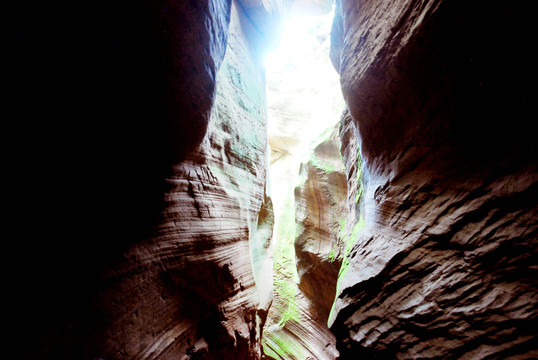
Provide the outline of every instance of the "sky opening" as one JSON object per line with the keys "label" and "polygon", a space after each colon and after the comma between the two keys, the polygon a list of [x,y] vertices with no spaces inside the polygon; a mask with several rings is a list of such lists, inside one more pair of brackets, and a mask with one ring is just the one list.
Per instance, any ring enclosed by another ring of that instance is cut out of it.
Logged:
{"label": "sky opening", "polygon": [[329,55],[330,47],[330,34],[334,13],[334,9],[326,14],[316,16],[295,14],[284,23],[280,47],[267,55],[265,62],[266,68],[268,111],[268,132],[270,152],[270,190],[276,216],[289,201],[288,197],[300,180],[300,165],[309,161],[314,148],[336,131],[344,106],[338,74],[331,63]]}
{"label": "sky opening", "polygon": [[316,16],[295,14],[284,22],[280,46],[265,58],[267,85],[269,139],[271,150],[271,162],[283,155],[292,155],[303,161],[308,160],[304,157],[311,152],[316,140],[324,131],[333,126],[339,119],[343,109],[343,102],[340,88],[339,77],[330,60],[329,54],[330,46],[330,34],[334,13],[334,9],[326,14]]}

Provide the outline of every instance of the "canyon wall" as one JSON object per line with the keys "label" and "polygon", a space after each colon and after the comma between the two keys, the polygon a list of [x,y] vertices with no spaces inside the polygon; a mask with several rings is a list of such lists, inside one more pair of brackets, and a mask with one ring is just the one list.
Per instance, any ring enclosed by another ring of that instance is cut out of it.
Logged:
{"label": "canyon wall", "polygon": [[270,242],[272,231],[272,207],[266,192],[265,180],[268,163],[264,74],[253,49],[256,44],[250,44],[244,33],[255,31],[235,3],[232,7],[226,54],[216,77],[216,96],[206,134],[201,144],[174,167],[166,180],[168,186],[164,195],[165,203],[157,224],[152,229],[151,237],[131,246],[124,254],[124,259],[102,275],[102,282],[107,285],[94,296],[98,315],[110,319],[101,356],[105,358],[162,358],[253,359],[259,357],[261,331],[270,302],[272,282],[265,276],[271,272]]}
{"label": "canyon wall", "polygon": [[[313,149],[310,159],[297,164],[290,155],[281,156],[271,168],[276,170],[274,175],[297,172],[295,180],[287,183],[288,187],[280,208],[275,208],[274,257],[274,298],[263,334],[264,353],[270,359],[335,359],[338,354],[335,347],[336,339],[327,326],[327,321],[334,298],[339,269],[342,261],[343,243],[340,239],[341,228],[345,222],[347,185],[340,153],[340,142],[334,126],[328,129],[333,130],[331,136]],[[275,205],[280,203],[275,199]]]}
{"label": "canyon wall", "polygon": [[356,212],[355,229],[350,236],[351,246],[345,257],[338,281],[337,295],[329,324],[336,337],[341,359],[369,358],[396,359],[438,358],[449,359],[524,359],[538,356],[536,331],[538,310],[537,281],[537,197],[536,140],[531,128],[532,107],[528,83],[536,77],[528,46],[532,39],[530,5],[480,1],[460,2],[437,0],[384,1],[342,0],[337,3],[337,15],[333,26],[332,59],[341,76],[342,90],[350,112],[343,117],[341,131],[344,159],[348,174],[349,208]]}
{"label": "canyon wall", "polygon": [[[259,2],[213,1],[150,1],[131,3],[114,2],[102,9],[96,4],[69,14],[47,10],[41,15],[53,24],[47,27],[43,19],[24,20],[18,37],[21,56],[16,89],[22,91],[18,113],[27,129],[17,144],[24,156],[16,171],[9,171],[17,180],[17,205],[11,212],[22,235],[8,246],[7,253],[22,255],[5,263],[6,269],[18,269],[8,280],[10,314],[7,321],[10,330],[8,351],[14,358],[131,359],[258,359],[261,355],[261,332],[272,297],[271,241],[273,214],[266,181],[268,167],[265,80],[262,58],[271,44],[279,9],[270,11]],[[35,53],[44,58],[36,63]],[[35,219],[28,223],[29,211]]]}
{"label": "canyon wall", "polygon": [[[272,138],[272,163],[282,165],[275,175],[296,180],[272,201],[269,196],[265,85],[261,58],[277,41],[280,21],[291,2],[275,0],[116,1],[105,4],[17,3],[8,52],[8,120],[6,124],[6,208],[3,268],[8,354],[11,359],[258,359],[263,356],[288,359],[423,358],[523,359],[537,357],[536,143],[530,119],[533,112],[530,88],[535,82],[531,5],[437,0],[339,0],[333,27],[331,60],[338,71],[347,107],[341,119],[340,134],[345,175],[332,131],[310,143],[314,156],[293,154],[315,115],[332,122],[334,90],[327,85],[305,113],[283,114]],[[295,79],[296,94],[303,95],[306,81],[332,85],[333,78],[317,78],[314,68],[302,68],[308,75]],[[327,11],[327,1],[298,1],[294,3],[318,13]],[[275,219],[273,204],[285,213]]]}

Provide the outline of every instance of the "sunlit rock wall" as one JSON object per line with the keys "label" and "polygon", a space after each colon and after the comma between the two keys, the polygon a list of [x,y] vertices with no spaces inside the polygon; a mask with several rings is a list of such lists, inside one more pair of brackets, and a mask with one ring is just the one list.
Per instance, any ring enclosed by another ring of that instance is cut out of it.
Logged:
{"label": "sunlit rock wall", "polygon": [[[7,251],[25,255],[23,263],[13,258],[8,267],[21,269],[9,280],[8,289],[18,296],[9,301],[11,315],[7,319],[11,329],[7,354],[26,359],[259,359],[261,331],[272,296],[272,263],[270,242],[274,217],[266,183],[268,167],[265,74],[261,63],[267,36],[259,33],[235,1],[182,1],[128,4],[122,12],[115,3],[92,20],[100,25],[86,45],[92,64],[80,63],[82,71],[95,72],[95,78],[68,89],[86,100],[64,105],[68,109],[77,108],[63,122],[64,132],[47,131],[40,134],[45,141],[62,149],[50,157],[47,146],[35,152],[32,171],[43,174],[44,199],[33,194],[39,226],[27,224],[24,236]],[[55,73],[57,82],[77,73]],[[82,37],[79,28],[65,28]],[[53,123],[64,120],[59,110]]]}
{"label": "sunlit rock wall", "polygon": [[536,141],[531,130],[531,102],[526,81],[536,75],[527,44],[531,41],[531,12],[528,6],[475,1],[466,3],[438,0],[390,1],[341,0],[333,29],[333,62],[340,73],[343,93],[351,114],[343,117],[342,128],[343,153],[347,167],[350,208],[357,212],[356,229],[346,260],[350,263],[340,274],[336,299],[330,322],[331,329],[336,336],[341,359],[371,358],[390,359],[440,358],[447,359],[526,359],[538,356],[536,329],[538,313],[537,275],[537,194]]}
{"label": "sunlit rock wall", "polygon": [[309,161],[302,164],[300,172],[301,184],[295,188],[294,195],[295,200],[296,238],[294,243],[299,280],[299,288],[312,303],[307,311],[325,325],[334,299],[336,279],[340,268],[344,247],[340,237],[345,224],[347,212],[347,185],[345,171],[340,154],[340,141],[336,130],[330,138],[320,144],[315,148]]}
{"label": "sunlit rock wall", "polygon": [[302,325],[304,329],[295,334],[312,354],[312,359],[334,359],[337,354],[334,335],[328,331],[327,322],[334,299],[338,275],[345,249],[343,237],[347,211],[346,203],[347,191],[346,177],[340,153],[340,143],[337,131],[334,131],[330,138],[318,145],[314,150],[308,162],[301,165],[300,173],[302,184],[295,188],[295,205],[296,237],[294,242],[300,292],[302,296],[298,304],[306,323]]}
{"label": "sunlit rock wall", "polygon": [[297,171],[298,175],[290,185],[281,209],[274,212],[277,218],[274,237],[275,244],[274,253],[275,272],[274,277],[275,295],[264,332],[264,350],[266,355],[276,359],[335,359],[338,355],[335,337],[328,329],[327,322],[334,299],[338,274],[342,261],[345,244],[340,237],[345,225],[347,189],[346,177],[340,153],[340,143],[336,125],[330,128],[329,136],[311,151],[310,158],[299,164],[293,162],[285,156],[278,159],[271,169],[278,169],[286,165],[286,159],[294,167],[283,168],[287,171]]}
{"label": "sunlit rock wall", "polygon": [[[274,256],[274,299],[269,312],[263,335],[264,354],[270,359],[335,359],[337,355],[334,336],[329,330],[326,323],[334,297],[337,276],[340,263],[339,234],[345,209],[346,185],[342,162],[339,152],[339,140],[336,136],[342,105],[337,74],[330,64],[328,32],[331,18],[329,14],[325,26],[315,25],[308,29],[294,29],[307,32],[301,43],[286,42],[287,38],[296,35],[284,33],[282,48],[286,53],[280,55],[287,59],[275,69],[268,63],[269,135],[271,151],[271,175],[272,199],[275,207]],[[294,26],[302,26],[298,19]]]}

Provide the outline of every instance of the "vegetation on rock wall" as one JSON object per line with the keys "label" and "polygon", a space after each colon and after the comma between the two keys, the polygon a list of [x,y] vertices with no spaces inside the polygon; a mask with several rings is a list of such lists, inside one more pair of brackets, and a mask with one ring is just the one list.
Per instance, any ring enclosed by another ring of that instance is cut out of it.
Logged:
{"label": "vegetation on rock wall", "polygon": [[274,231],[276,235],[273,252],[273,275],[274,291],[275,297],[272,305],[274,313],[280,314],[280,318],[277,321],[277,325],[264,331],[263,344],[263,349],[265,354],[276,359],[293,357],[301,355],[301,348],[294,345],[294,342],[287,339],[286,334],[282,329],[289,321],[300,322],[300,314],[296,299],[298,292],[298,278],[294,243],[296,231],[295,212],[294,189],[292,186],[288,192],[282,212],[279,217]]}

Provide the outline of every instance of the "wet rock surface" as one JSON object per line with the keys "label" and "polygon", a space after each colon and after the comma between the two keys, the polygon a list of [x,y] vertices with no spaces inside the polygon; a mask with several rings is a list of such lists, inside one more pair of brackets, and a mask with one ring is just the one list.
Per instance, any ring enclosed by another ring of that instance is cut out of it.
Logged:
{"label": "wet rock surface", "polygon": [[[353,359],[359,356],[388,359],[444,358],[524,359],[536,357],[536,328],[538,309],[536,286],[537,242],[536,206],[537,194],[536,143],[528,133],[530,110],[524,76],[535,71],[526,59],[527,9],[508,5],[496,6],[480,1],[466,6],[444,1],[341,1],[335,26],[332,58],[340,72],[343,91],[351,116],[344,117],[341,132],[350,193],[358,192],[354,175],[361,164],[364,190],[355,206],[364,221],[348,256],[349,268],[339,277],[337,296],[330,324],[336,336],[341,359]],[[506,43],[506,52],[498,53],[498,43]],[[359,144],[362,164],[354,154]]]}

